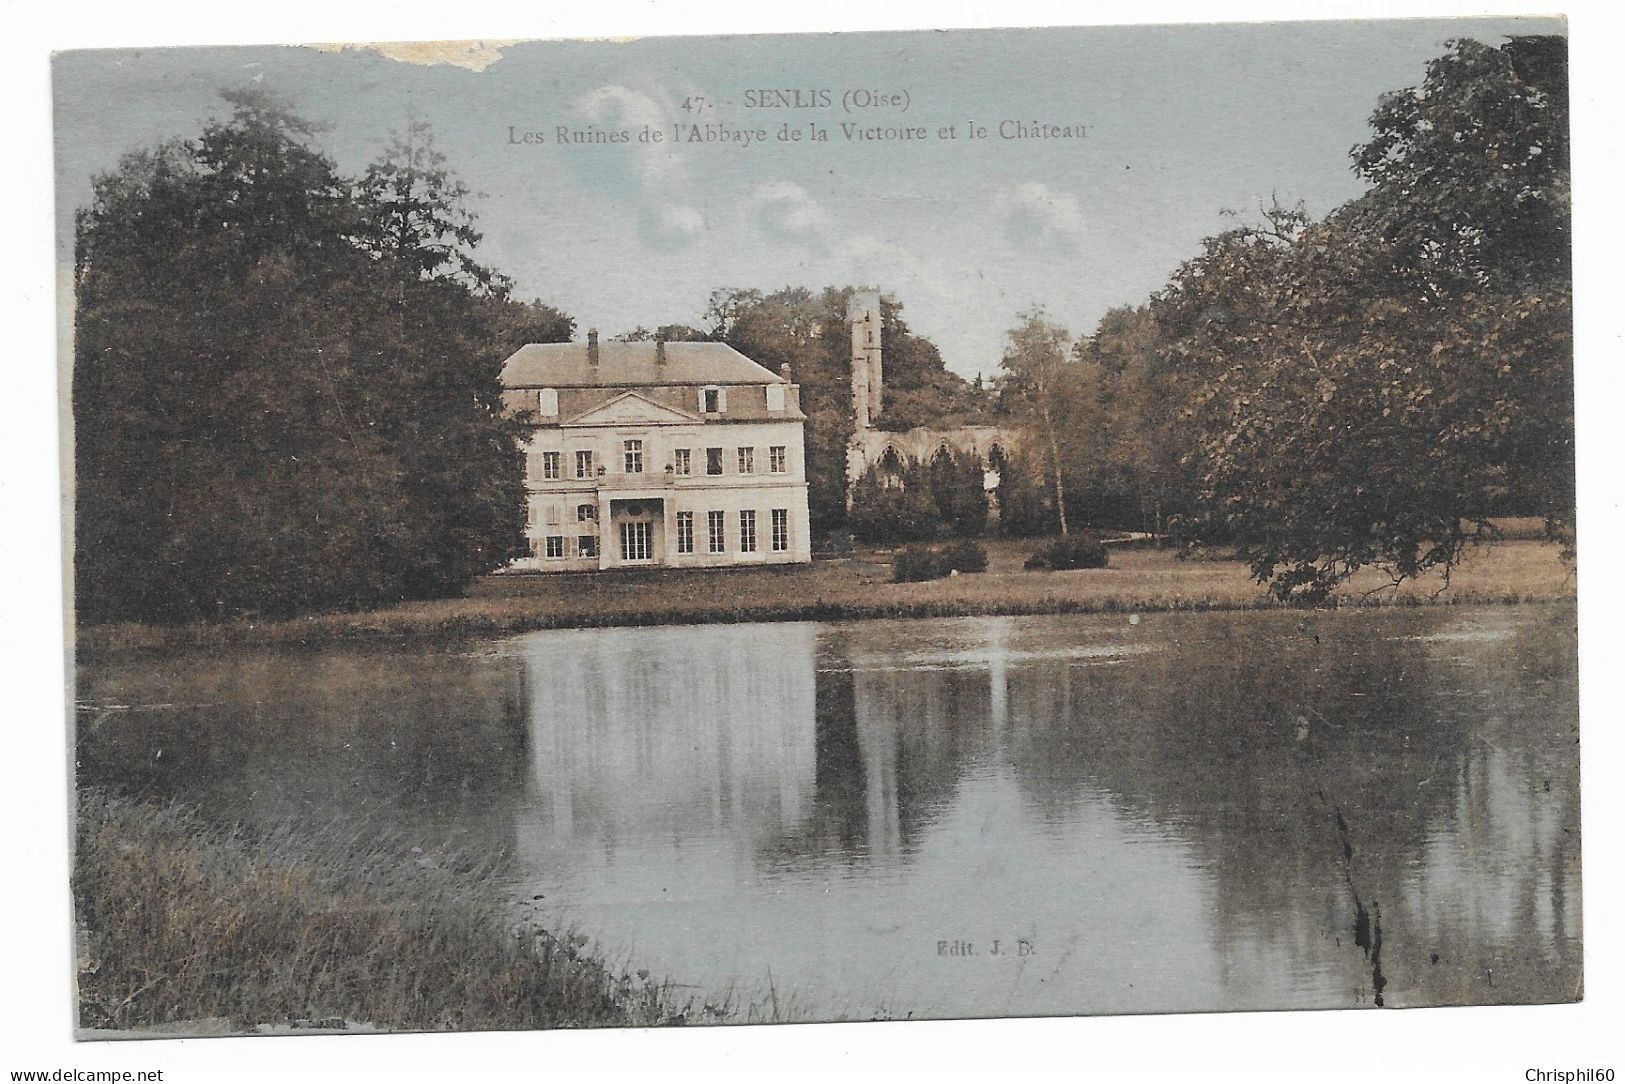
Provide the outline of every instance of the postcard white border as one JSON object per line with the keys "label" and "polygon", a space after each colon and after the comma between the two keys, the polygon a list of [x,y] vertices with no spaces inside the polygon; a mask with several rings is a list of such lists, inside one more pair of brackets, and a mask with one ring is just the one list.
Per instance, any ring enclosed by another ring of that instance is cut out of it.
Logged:
{"label": "postcard white border", "polygon": [[[699,1029],[686,1032],[582,1032],[77,1044],[71,1041],[60,632],[57,403],[48,50],[64,48],[325,41],[600,36],[1293,19],[1542,14],[1518,3],[1416,4],[1381,0],[1316,5],[1240,0],[1071,4],[1057,2],[935,3],[828,0],[785,8],[744,1],[699,6],[611,0],[567,7],[503,0],[473,6],[426,2],[339,4],[317,0],[281,0],[256,7],[195,2],[165,6],[87,3],[9,10],[17,32],[5,74],[13,147],[4,176],[12,251],[5,264],[9,388],[0,400],[5,455],[3,561],[8,587],[0,599],[8,686],[20,690],[6,712],[2,786],[8,828],[6,915],[11,925],[0,1024],[0,1075],[20,1069],[165,1067],[171,1081],[223,1079],[210,1066],[229,1067],[234,1081],[534,1079],[586,1065],[639,1066],[639,1076],[678,1065],[677,1079],[716,1079],[706,1064],[745,1074],[753,1065],[940,1064],[986,1076],[981,1065],[1214,1066],[1213,1072],[1124,1070],[1128,1079],[1280,1080],[1300,1075],[1290,1066],[1316,1066],[1315,1079],[1416,1079],[1451,1079],[1523,1080],[1525,1068],[1612,1067],[1621,1072],[1618,1018],[1625,1005],[1619,914],[1620,730],[1620,576],[1612,551],[1623,527],[1618,482],[1622,369],[1619,179],[1625,175],[1616,133],[1624,17],[1601,2],[1569,5],[1573,88],[1580,477],[1583,769],[1586,1001],[1577,1006],[1376,1012],[1336,1012]],[[780,1069],[775,1073],[791,1080],[810,1070]]]}

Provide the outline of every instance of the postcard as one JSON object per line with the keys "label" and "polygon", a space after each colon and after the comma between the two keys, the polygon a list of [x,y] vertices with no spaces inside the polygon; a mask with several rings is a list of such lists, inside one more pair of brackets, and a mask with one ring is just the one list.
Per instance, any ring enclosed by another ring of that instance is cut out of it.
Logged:
{"label": "postcard", "polygon": [[53,61],[69,477],[64,531],[72,568],[75,973],[79,1038],[646,1026],[1576,1002],[1583,996],[1567,26],[1553,17],[580,40],[374,43],[69,51]]}

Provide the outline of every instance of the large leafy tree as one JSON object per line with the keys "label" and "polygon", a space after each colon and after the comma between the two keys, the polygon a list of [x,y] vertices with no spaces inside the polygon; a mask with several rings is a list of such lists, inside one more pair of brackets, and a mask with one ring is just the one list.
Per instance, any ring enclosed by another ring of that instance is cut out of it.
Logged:
{"label": "large leafy tree", "polygon": [[199,138],[132,154],[95,183],[94,200],[77,221],[74,410],[76,433],[76,583],[84,618],[180,619],[366,605],[453,589],[514,553],[521,542],[519,464],[500,411],[497,377],[507,303],[469,256],[476,240],[462,197],[421,127],[398,139],[360,183],[345,177],[311,144],[312,127],[272,95],[251,90],[226,92],[232,116],[207,125]]}
{"label": "large leafy tree", "polygon": [[1169,363],[1204,384],[1193,403],[1194,447],[1187,459],[1200,487],[1206,525],[1235,539],[1257,575],[1282,597],[1319,600],[1360,567],[1377,566],[1397,580],[1454,565],[1468,545],[1493,533],[1492,517],[1512,511],[1541,514],[1555,535],[1565,535],[1573,523],[1573,424],[1568,221],[1567,104],[1562,41],[1515,39],[1498,49],[1463,40],[1430,64],[1423,86],[1384,97],[1372,119],[1374,137],[1352,151],[1356,170],[1373,183],[1367,194],[1316,222],[1299,208],[1269,207],[1261,220],[1209,239],[1200,255],[1183,265],[1152,305]]}

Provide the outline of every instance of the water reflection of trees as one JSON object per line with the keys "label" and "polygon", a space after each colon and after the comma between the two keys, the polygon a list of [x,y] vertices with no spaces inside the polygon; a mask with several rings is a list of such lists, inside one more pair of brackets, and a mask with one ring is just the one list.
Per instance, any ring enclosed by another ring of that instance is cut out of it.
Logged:
{"label": "water reflection of trees", "polygon": [[[1343,974],[1352,999],[1372,994],[1370,964],[1352,944],[1356,897],[1380,919],[1385,938],[1384,973],[1391,1002],[1516,1001],[1571,996],[1578,976],[1577,777],[1569,740],[1574,700],[1572,629],[1537,612],[1474,610],[1313,616],[1244,614],[1157,618],[1110,631],[1127,653],[1118,657],[1045,652],[1045,642],[1096,629],[1079,642],[1099,648],[1099,620],[1018,624],[1014,641],[987,645],[983,667],[967,667],[964,646],[947,648],[948,667],[909,665],[909,648],[880,627],[848,634],[841,651],[853,661],[851,713],[867,789],[863,801],[867,846],[890,846],[903,859],[966,774],[991,759],[1010,765],[1038,823],[1062,827],[1081,796],[1106,793],[1126,818],[1173,832],[1192,845],[1214,894],[1214,938],[1239,988],[1248,985],[1248,968],[1283,951],[1296,967]],[[1353,855],[1346,862],[1337,815],[1342,814]]]}
{"label": "water reflection of trees", "polygon": [[80,783],[196,804],[212,818],[259,829],[334,830],[426,849],[452,845],[477,853],[512,851],[513,807],[524,783],[524,691],[517,659],[460,650],[402,652],[380,649],[242,651],[128,659],[85,666],[80,672],[76,746]]}

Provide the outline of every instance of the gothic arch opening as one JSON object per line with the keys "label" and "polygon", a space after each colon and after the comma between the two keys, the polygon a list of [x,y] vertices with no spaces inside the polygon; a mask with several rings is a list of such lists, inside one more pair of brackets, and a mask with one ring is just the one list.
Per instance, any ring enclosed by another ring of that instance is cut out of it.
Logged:
{"label": "gothic arch opening", "polygon": [[877,473],[882,485],[888,488],[902,487],[905,474],[905,466],[901,456],[893,445],[888,444],[877,462]]}
{"label": "gothic arch opening", "polygon": [[1000,443],[994,442],[990,447],[983,463],[984,471],[984,489],[992,493],[996,493],[1007,465],[1007,457]]}

